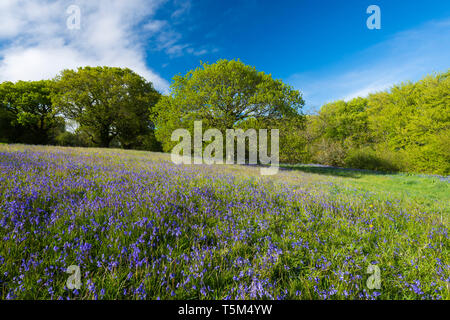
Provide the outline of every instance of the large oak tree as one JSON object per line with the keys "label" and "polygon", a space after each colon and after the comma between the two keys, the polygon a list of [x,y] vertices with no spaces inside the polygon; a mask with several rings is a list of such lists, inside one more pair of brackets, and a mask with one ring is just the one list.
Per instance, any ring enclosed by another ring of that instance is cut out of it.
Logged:
{"label": "large oak tree", "polygon": [[77,70],[64,70],[56,79],[57,93],[54,98],[54,103],[66,117],[75,121],[80,125],[79,130],[87,134],[95,144],[101,147],[108,147],[115,138],[125,148],[134,148],[144,140],[146,136],[151,135],[154,128],[153,124],[150,120],[150,114],[153,107],[157,102],[160,96],[151,83],[128,68],[104,67],[84,67]]}
{"label": "large oak tree", "polygon": [[164,151],[169,151],[175,143],[170,140],[172,131],[178,128],[192,128],[194,120],[203,120],[203,128],[213,127],[221,130],[230,129],[250,119],[267,120],[273,120],[299,116],[304,102],[300,93],[284,83],[280,80],[273,79],[271,75],[263,72],[259,72],[253,67],[246,65],[238,60],[220,60],[213,64],[202,63],[200,67],[189,72],[184,76],[178,75],[173,78],[170,95],[162,98],[155,107],[157,128],[156,136],[163,144]]}
{"label": "large oak tree", "polygon": [[15,83],[7,82],[0,84],[0,139],[10,142],[17,142],[37,144],[47,144],[52,143],[56,132],[64,130],[64,122],[62,118],[58,116],[56,111],[52,104],[51,97],[53,89],[53,82],[50,80],[43,80],[39,81],[19,81]]}

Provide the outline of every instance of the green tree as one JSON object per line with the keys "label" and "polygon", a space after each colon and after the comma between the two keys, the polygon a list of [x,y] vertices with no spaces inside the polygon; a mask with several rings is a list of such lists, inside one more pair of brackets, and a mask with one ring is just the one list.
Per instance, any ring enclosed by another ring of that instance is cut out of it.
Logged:
{"label": "green tree", "polygon": [[5,82],[0,85],[0,98],[2,109],[0,117],[5,126],[10,128],[15,136],[8,139],[12,142],[18,142],[40,144],[47,144],[54,141],[54,136],[59,132],[64,130],[64,122],[62,118],[57,116],[56,112],[52,104],[51,97],[53,89],[53,82],[49,80],[43,80],[39,81],[19,81],[15,83],[9,82]]}
{"label": "green tree", "polygon": [[385,146],[403,157],[404,166],[410,171],[446,174],[450,172],[449,160],[450,154],[448,147],[450,136],[450,71],[445,73],[430,75],[415,83],[409,82],[396,85],[388,92],[383,92],[369,95],[368,119],[376,144],[381,147]]}
{"label": "green tree", "polygon": [[171,134],[177,128],[192,128],[194,120],[202,120],[204,129],[213,127],[222,131],[236,126],[250,118],[261,119],[280,119],[298,116],[304,103],[301,94],[279,80],[273,79],[271,75],[263,72],[259,72],[253,67],[246,65],[238,60],[220,60],[213,64],[201,63],[201,67],[189,72],[185,76],[178,75],[174,77],[171,86],[171,94],[162,98],[155,107],[156,114],[155,118],[157,125],[156,136],[162,142],[164,151],[169,151],[177,142],[170,142]]}
{"label": "green tree", "polygon": [[372,94],[365,98],[356,98],[348,102],[340,101],[327,104],[322,107],[318,115],[308,117],[306,128],[303,133],[310,145],[309,152],[313,160],[320,163],[380,170],[402,170],[414,172],[436,173],[447,175],[450,171],[450,154],[448,146],[450,135],[450,71],[442,73],[430,75],[417,82],[407,82],[395,85],[389,90]]}
{"label": "green tree", "polygon": [[56,79],[56,86],[58,90],[53,100],[63,114],[69,119],[76,121],[79,125],[79,131],[83,132],[88,135],[94,144],[103,147],[109,147],[114,139],[124,148],[138,148],[147,140],[151,140],[154,127],[150,117],[153,108],[160,96],[151,83],[129,69],[110,67],[84,67],[77,70],[64,70]]}
{"label": "green tree", "polygon": [[0,142],[17,142],[13,140],[17,137],[17,130],[13,125],[16,118],[10,103],[9,104],[7,98],[8,92],[12,89],[10,89],[13,84],[9,82],[5,82],[0,85]]}
{"label": "green tree", "polygon": [[351,139],[351,142],[359,146],[369,142],[370,139],[368,129],[368,123],[366,110],[368,101],[363,98],[356,98],[346,102],[341,100],[336,102],[330,103],[322,107],[319,113],[319,120],[322,124],[323,135],[327,138],[337,141],[343,142],[347,139]]}

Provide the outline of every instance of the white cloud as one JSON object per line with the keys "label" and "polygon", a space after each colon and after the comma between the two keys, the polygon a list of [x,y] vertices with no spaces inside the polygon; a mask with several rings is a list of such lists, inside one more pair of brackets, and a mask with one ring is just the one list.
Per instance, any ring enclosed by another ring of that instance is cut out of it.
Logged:
{"label": "white cloud", "polygon": [[366,96],[371,93],[388,89],[395,84],[408,80],[415,81],[428,74],[445,71],[450,67],[450,61],[448,55],[450,51],[450,20],[434,21],[417,28],[398,33],[386,41],[382,42],[354,55],[347,60],[339,62],[339,65],[328,66],[322,70],[291,75],[286,81],[295,87],[303,91],[304,97],[308,111],[315,111],[325,103],[340,99],[348,100],[360,96]]}
{"label": "white cloud", "polygon": [[179,42],[182,40],[182,34],[176,31],[170,25],[167,21],[162,21],[160,22],[147,24],[144,28],[149,31],[148,35],[154,43],[153,46],[153,50],[159,51],[163,51],[167,54],[172,57],[177,57],[182,55],[185,51],[189,53],[191,49],[190,44],[183,43]]}
{"label": "white cloud", "polygon": [[[128,67],[152,82],[159,91],[167,92],[169,86],[168,82],[146,65],[144,51],[141,46],[142,40],[135,31],[136,25],[148,19],[150,24],[155,11],[163,4],[164,0],[147,1],[143,0],[104,0],[94,1],[84,0],[72,1],[2,0],[0,7],[0,81],[34,80],[52,78],[63,69],[89,65],[94,66],[100,65],[105,66]],[[69,16],[65,10],[72,4],[78,5],[81,10],[81,30],[69,30],[66,26],[66,20]]]}
{"label": "white cloud", "polygon": [[180,18],[181,16],[190,11],[191,7],[191,1],[189,0],[183,0],[179,1],[175,1],[179,3],[179,8],[172,13],[171,18],[174,19]]}
{"label": "white cloud", "polygon": [[167,50],[165,51],[171,50],[171,48],[177,45],[178,41],[182,38],[181,34],[174,31],[170,29],[161,32],[157,35],[156,40],[156,49],[159,50]]}
{"label": "white cloud", "polygon": [[153,20],[144,25],[143,29],[146,31],[146,35],[152,40],[150,47],[152,50],[165,52],[170,58],[179,57],[185,54],[185,53],[197,56],[203,55],[209,52],[207,49],[197,49],[190,43],[183,43],[183,36],[181,32],[177,31],[177,25],[180,29],[180,25],[184,20],[184,19],[190,12],[192,5],[190,0],[173,0],[173,3],[176,8],[171,15],[169,21],[163,20]]}
{"label": "white cloud", "polygon": [[204,49],[196,50],[192,48],[189,48],[188,47],[187,52],[196,56],[199,56],[207,54],[209,51],[206,49]]}
{"label": "white cloud", "polygon": [[187,44],[175,44],[177,45],[173,45],[169,46],[166,50],[166,53],[173,56],[178,56],[182,55],[184,49],[188,48],[190,46]]}
{"label": "white cloud", "polygon": [[167,21],[161,20],[153,20],[144,25],[144,30],[148,31],[150,35],[154,34],[160,31],[165,27],[168,25]]}

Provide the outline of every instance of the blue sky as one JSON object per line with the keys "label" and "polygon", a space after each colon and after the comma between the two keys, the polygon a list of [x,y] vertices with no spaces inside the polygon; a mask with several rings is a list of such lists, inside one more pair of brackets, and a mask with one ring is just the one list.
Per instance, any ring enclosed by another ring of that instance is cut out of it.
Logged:
{"label": "blue sky", "polygon": [[[129,67],[153,82],[160,91],[168,92],[171,77],[179,72],[183,74],[199,65],[199,61],[213,62],[221,58],[232,59],[237,58],[284,81],[303,92],[306,102],[306,111],[311,112],[327,102],[339,99],[346,99],[388,88],[395,83],[408,80],[417,80],[429,73],[447,70],[450,66],[450,2],[439,0],[416,1],[388,0],[291,0],[270,1],[258,0],[193,0],[189,1],[171,0],[108,0],[90,1],[2,0],[0,7],[0,80],[33,80],[52,77],[62,69],[88,65],[105,65]],[[368,5],[377,4],[381,10],[381,30],[369,30],[366,25]],[[67,7],[73,3],[80,8],[81,25],[79,30],[70,30],[66,27]]]}

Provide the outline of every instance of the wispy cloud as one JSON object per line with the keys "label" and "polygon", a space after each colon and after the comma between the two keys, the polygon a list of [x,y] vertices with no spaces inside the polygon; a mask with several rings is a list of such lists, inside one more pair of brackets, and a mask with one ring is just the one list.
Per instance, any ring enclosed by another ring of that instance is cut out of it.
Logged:
{"label": "wispy cloud", "polygon": [[191,1],[189,0],[176,0],[175,3],[179,5],[178,6],[179,8],[172,13],[171,18],[173,19],[177,19],[181,17],[186,13],[190,11],[191,7]]}
{"label": "wispy cloud", "polygon": [[146,34],[151,41],[150,47],[152,50],[165,52],[170,58],[183,56],[185,54],[189,54],[197,56],[204,55],[212,51],[204,47],[196,48],[193,44],[183,41],[183,34],[177,30],[180,28],[180,24],[189,13],[192,6],[190,1],[183,0],[185,1],[174,0],[173,3],[177,9],[171,14],[169,20],[157,20],[151,21],[145,25],[143,29],[147,32]]}
{"label": "wispy cloud", "polygon": [[328,66],[319,71],[295,74],[285,80],[303,92],[308,112],[316,110],[325,103],[339,99],[348,100],[358,96],[365,96],[370,93],[388,89],[394,84],[409,80],[417,80],[427,74],[435,72],[446,71],[450,66],[449,54],[450,50],[450,19],[441,21],[433,21],[417,28],[398,33],[386,41],[382,42],[354,55],[347,60],[341,62],[337,65]]}
{"label": "wispy cloud", "polygon": [[159,32],[168,25],[167,21],[163,20],[152,20],[145,24],[143,28],[149,35],[155,34],[155,33]]}
{"label": "wispy cloud", "polygon": [[192,48],[188,48],[187,51],[187,52],[196,56],[199,56],[204,55],[210,52],[210,51],[206,49],[202,49],[196,50]]}
{"label": "wispy cloud", "polygon": [[[163,4],[165,0],[153,0],[149,1],[141,0],[101,0],[97,1],[81,0],[74,1],[2,0],[0,4],[0,81],[33,80],[52,78],[60,71],[66,68],[74,69],[80,66],[92,65],[90,66],[102,65],[122,67],[128,67],[132,69],[154,83],[155,87],[161,91],[166,92],[169,86],[168,82],[147,66],[141,38],[135,29],[138,24],[144,21],[152,21],[155,11]],[[70,4],[78,5],[81,10],[81,28],[77,30],[69,30],[66,25],[66,20],[69,16],[66,11]],[[151,27],[146,27],[156,33],[162,26],[156,19]]]}

